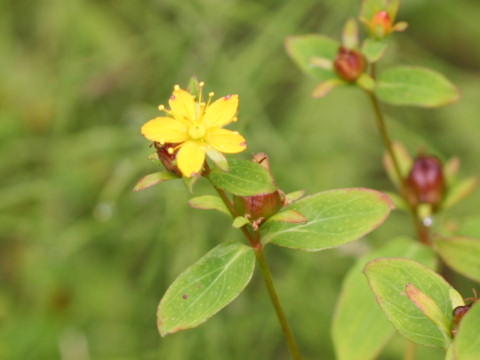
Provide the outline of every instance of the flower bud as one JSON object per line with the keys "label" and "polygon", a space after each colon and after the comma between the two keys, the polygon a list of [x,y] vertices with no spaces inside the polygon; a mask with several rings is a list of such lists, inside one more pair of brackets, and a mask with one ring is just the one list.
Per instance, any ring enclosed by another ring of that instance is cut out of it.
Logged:
{"label": "flower bud", "polygon": [[388,35],[392,30],[392,21],[387,11],[383,10],[384,11],[380,11],[374,15],[368,24],[370,30],[373,36],[378,38],[382,38]]}
{"label": "flower bud", "polygon": [[177,166],[176,161],[176,155],[179,149],[175,149],[178,144],[174,143],[166,143],[162,145],[158,142],[154,142],[154,145],[157,151],[157,155],[159,159],[167,170],[178,177],[182,176],[181,172]]}
{"label": "flower bud", "polygon": [[366,64],[365,59],[361,53],[355,50],[349,49],[341,45],[336,56],[334,63],[334,67],[336,72],[338,76],[345,80],[349,82],[354,82],[364,71]]}
{"label": "flower bud", "polygon": [[283,205],[283,201],[280,192],[277,190],[272,193],[240,197],[242,196],[234,196],[234,206],[239,215],[248,216],[253,222],[258,220],[263,221],[275,214],[280,210]]}
{"label": "flower bud", "polygon": [[426,156],[422,155],[417,157],[411,170],[406,180],[409,191],[409,195],[412,205],[416,206],[419,204],[429,204],[437,208],[442,202],[445,191],[445,182],[442,169],[442,164],[440,160],[433,156]]}
{"label": "flower bud", "polygon": [[452,337],[455,337],[460,322],[464,316],[470,309],[472,305],[473,304],[467,304],[469,305],[458,306],[453,310],[452,315],[451,331]]}

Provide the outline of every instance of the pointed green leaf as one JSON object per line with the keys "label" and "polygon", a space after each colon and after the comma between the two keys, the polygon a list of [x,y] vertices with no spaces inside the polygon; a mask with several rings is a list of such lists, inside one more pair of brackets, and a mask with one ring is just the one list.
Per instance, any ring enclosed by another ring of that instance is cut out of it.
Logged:
{"label": "pointed green leaf", "polygon": [[370,262],[366,265],[364,272],[380,306],[397,330],[411,341],[421,345],[435,346],[447,349],[451,341],[450,337],[438,329],[417,307],[406,295],[405,288],[407,284],[412,283],[422,292],[426,294],[437,303],[442,312],[450,323],[452,318],[452,308],[449,296],[451,287],[442,277],[429,268],[417,262],[408,259],[396,258],[381,258]]}
{"label": "pointed green leaf", "polygon": [[233,227],[236,228],[240,228],[244,226],[245,225],[250,223],[250,220],[242,216],[239,216],[235,218],[232,224]]}
{"label": "pointed green leaf", "polygon": [[287,194],[285,195],[286,203],[289,204],[290,204],[298,200],[304,196],[305,192],[305,190],[298,190],[300,191],[295,191]]}
{"label": "pointed green leaf", "polygon": [[435,243],[439,254],[444,261],[453,269],[466,277],[478,282],[480,282],[480,240],[478,239],[466,237],[440,237],[435,239]]}
{"label": "pointed green leaf", "polygon": [[212,210],[216,210],[224,213],[230,215],[229,211],[223,202],[220,197],[211,195],[203,195],[191,199],[187,202],[191,207],[199,209]]}
{"label": "pointed green leaf", "polygon": [[368,38],[363,42],[361,51],[362,53],[370,63],[377,62],[384,54],[388,46],[387,41]]}
{"label": "pointed green leaf", "polygon": [[307,74],[312,75],[321,80],[325,80],[337,77],[333,69],[327,69],[314,65],[314,58],[324,58],[333,61],[336,56],[340,44],[336,41],[323,35],[317,34],[307,34],[309,35],[292,36],[288,37],[285,44],[288,53],[297,65]]}
{"label": "pointed green leaf", "polygon": [[318,85],[317,85],[313,91],[312,96],[316,98],[320,98],[325,96],[332,90],[336,87],[339,86],[347,84],[347,82],[341,79],[337,78],[332,78],[322,82]]}
{"label": "pointed green leaf", "polygon": [[410,300],[415,304],[430,321],[446,336],[450,336],[450,322],[444,314],[438,305],[434,300],[424,293],[419,290],[415,285],[411,284],[407,284],[405,291]]}
{"label": "pointed green leaf", "polygon": [[377,83],[376,93],[379,98],[384,101],[395,105],[399,105],[427,107],[436,107],[448,104],[456,101],[459,97],[459,91],[448,79],[441,74],[433,70],[419,67],[399,66],[385,70],[378,78]]}
{"label": "pointed green leaf", "polygon": [[246,161],[230,160],[230,167],[229,171],[223,171],[219,169],[213,169],[210,173],[209,178],[213,185],[232,194],[240,196],[251,196],[261,194],[268,194],[274,192],[276,189],[271,175],[268,170],[261,165],[250,161]]}
{"label": "pointed green leaf", "polygon": [[309,222],[303,224],[295,224],[280,222],[269,222],[262,225],[264,243],[272,242],[276,245],[309,251],[316,251],[338,246],[358,239],[380,225],[387,217],[393,206],[391,200],[385,195],[376,191],[365,189],[342,189],[323,192],[306,197],[290,205],[284,209],[299,211]]}
{"label": "pointed green leaf", "polygon": [[133,190],[133,191],[137,192],[145,189],[152,186],[165,181],[178,179],[179,178],[175,175],[168,172],[157,172],[147,175],[140,180],[138,181]]}
{"label": "pointed green leaf", "polygon": [[226,158],[223,153],[220,152],[215,149],[212,148],[207,151],[207,155],[218,167],[220,169],[224,171],[228,171],[229,167],[228,162]]}
{"label": "pointed green leaf", "polygon": [[453,288],[451,288],[449,293],[449,297],[452,305],[453,310],[454,309],[459,306],[464,306],[465,304],[465,302],[463,298],[459,292]]}
{"label": "pointed green leaf", "polygon": [[478,184],[478,180],[476,176],[473,176],[454,184],[449,188],[444,200],[442,203],[442,208],[447,209],[457,204],[462,200],[466,198],[476,189]]}
{"label": "pointed green leaf", "polygon": [[358,46],[358,26],[356,21],[354,18],[350,18],[345,24],[343,29],[342,38],[342,44],[348,49],[356,49]]}
{"label": "pointed green leaf", "polygon": [[297,211],[293,210],[285,210],[274,215],[269,218],[268,221],[276,221],[294,223],[296,224],[301,223],[307,223],[308,221],[302,214]]}
{"label": "pointed green leaf", "polygon": [[435,255],[432,250],[416,241],[406,238],[399,238],[386,242],[385,246],[363,257],[350,269],[343,282],[341,292],[336,307],[332,327],[332,334],[337,360],[371,360],[375,359],[395,331],[393,327],[377,303],[369,285],[362,271],[367,262],[380,257],[407,257],[420,262],[430,267],[434,267]]}
{"label": "pointed green leaf", "polygon": [[470,309],[461,320],[454,343],[454,351],[456,356],[455,359],[460,360],[476,360],[480,359],[480,302],[476,302]]}
{"label": "pointed green leaf", "polygon": [[160,303],[157,315],[159,332],[162,336],[198,326],[231,302],[241,293],[250,280],[254,269],[255,257],[253,249],[238,242],[228,242],[217,246],[198,261],[183,272],[168,289]]}

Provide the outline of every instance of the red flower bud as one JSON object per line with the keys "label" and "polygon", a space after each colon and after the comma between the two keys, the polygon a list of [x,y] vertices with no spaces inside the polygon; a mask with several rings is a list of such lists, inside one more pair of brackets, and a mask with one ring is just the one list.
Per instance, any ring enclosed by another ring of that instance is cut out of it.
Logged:
{"label": "red flower bud", "polygon": [[453,310],[452,315],[451,331],[452,337],[455,337],[459,324],[463,317],[470,309],[472,305],[473,304],[468,304],[470,305],[458,306]]}
{"label": "red flower bud", "polygon": [[433,156],[418,156],[406,180],[408,187],[410,200],[412,205],[416,206],[423,203],[430,204],[436,207],[441,204],[445,191],[445,182],[442,170],[442,164],[440,160]]}
{"label": "red flower bud", "polygon": [[159,159],[167,170],[177,176],[181,178],[182,174],[176,164],[176,155],[179,149],[175,149],[178,144],[176,143],[167,143],[162,145],[158,142],[154,142],[154,145],[157,151],[157,155]]}
{"label": "red flower bud", "polygon": [[387,11],[383,10],[384,11],[380,11],[374,15],[368,25],[372,34],[378,38],[382,38],[389,34],[392,30],[392,21]]}
{"label": "red flower bud", "polygon": [[239,215],[249,216],[252,221],[260,220],[263,221],[278,212],[283,205],[283,201],[279,191],[277,190],[271,193],[251,196],[239,197],[241,196],[234,196],[234,205]]}
{"label": "red flower bud", "polygon": [[348,49],[341,45],[336,56],[334,63],[334,67],[337,74],[343,79],[349,82],[354,82],[364,71],[366,64],[365,59],[361,53],[355,50]]}

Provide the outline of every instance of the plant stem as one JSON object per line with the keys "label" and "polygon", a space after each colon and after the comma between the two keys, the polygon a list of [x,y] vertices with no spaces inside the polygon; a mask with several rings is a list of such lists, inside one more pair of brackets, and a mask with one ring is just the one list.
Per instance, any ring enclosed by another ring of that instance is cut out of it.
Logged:
{"label": "plant stem", "polygon": [[416,345],[416,344],[411,341],[408,341],[404,358],[404,360],[413,360],[415,359]]}
{"label": "plant stem", "polygon": [[[400,182],[401,190],[401,194],[408,206],[417,235],[419,240],[426,245],[431,246],[431,241],[429,235],[429,228],[423,224],[417,213],[417,208],[411,204],[408,198],[408,189],[406,180],[402,174],[398,159],[394,151],[391,139],[386,126],[386,122],[380,107],[378,99],[373,92],[369,91],[368,94],[375,113],[376,124],[385,147],[392,161],[395,173]],[[371,73],[374,78],[375,73],[375,69],[372,65]]]}
{"label": "plant stem", "polygon": [[255,253],[262,272],[263,277],[271,300],[273,304],[278,318],[280,323],[290,351],[293,360],[301,360],[301,355],[295,339],[287,320],[286,316],[281,305],[276,291],[273,282],[272,276],[265,257],[264,255],[263,246],[255,248]]}
{"label": "plant stem", "polygon": [[[264,247],[261,243],[259,231],[250,231],[245,225],[239,229],[243,232],[254,251],[262,273],[269,295],[274,307],[288,346],[293,360],[301,360],[301,355],[293,334],[289,325],[287,319],[280,302],[273,283],[273,279],[264,254]],[[217,192],[233,218],[237,217],[239,215],[236,210],[225,191],[217,187],[210,182],[211,184]],[[210,180],[208,176],[210,169],[207,163],[205,163],[205,177]]]}

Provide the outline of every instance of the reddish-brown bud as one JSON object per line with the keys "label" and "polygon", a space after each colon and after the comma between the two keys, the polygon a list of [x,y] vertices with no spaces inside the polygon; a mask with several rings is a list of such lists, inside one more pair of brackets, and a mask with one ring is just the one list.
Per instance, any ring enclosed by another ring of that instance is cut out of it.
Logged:
{"label": "reddish-brown bud", "polygon": [[458,306],[453,310],[452,315],[451,331],[452,337],[455,337],[457,333],[460,322],[464,316],[470,309],[472,305],[473,304],[467,304],[469,305]]}
{"label": "reddish-brown bud", "polygon": [[248,216],[253,221],[259,220],[263,221],[278,212],[283,205],[283,201],[280,192],[277,190],[271,193],[244,197],[236,196],[234,198],[234,205],[239,215]]}
{"label": "reddish-brown bud", "polygon": [[159,159],[167,170],[177,176],[181,177],[183,175],[179,169],[176,164],[176,155],[179,149],[175,149],[178,144],[176,143],[167,143],[162,145],[158,142],[154,142],[154,145],[157,151],[157,155]]}
{"label": "reddish-brown bud", "polygon": [[408,186],[410,202],[415,206],[425,203],[436,207],[440,205],[443,199],[445,191],[445,182],[442,169],[442,164],[440,160],[433,156],[422,156],[417,157],[406,181]]}
{"label": "reddish-brown bud", "polygon": [[336,57],[334,63],[334,67],[337,74],[339,76],[343,79],[349,82],[354,82],[364,71],[366,64],[365,59],[361,53],[355,50],[349,49],[343,46],[340,46]]}

